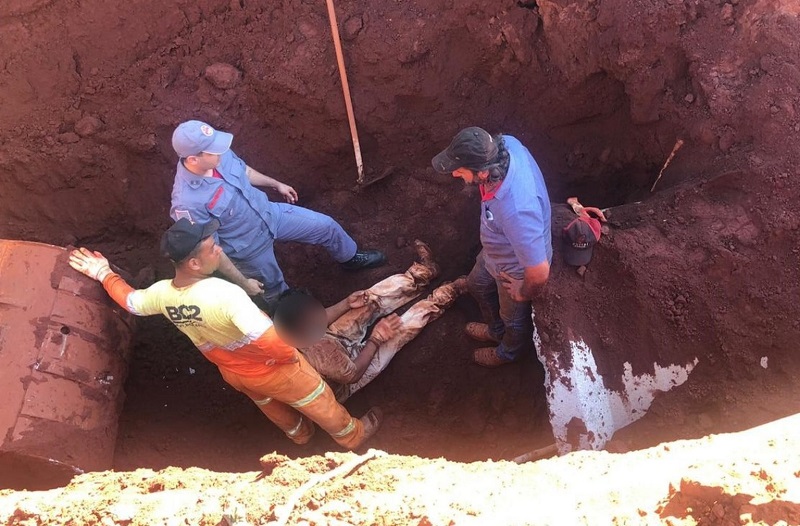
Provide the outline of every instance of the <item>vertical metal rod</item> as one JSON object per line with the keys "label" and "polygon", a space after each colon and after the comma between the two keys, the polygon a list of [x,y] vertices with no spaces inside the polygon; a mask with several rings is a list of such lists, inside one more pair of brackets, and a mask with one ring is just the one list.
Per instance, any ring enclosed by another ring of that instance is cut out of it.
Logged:
{"label": "vertical metal rod", "polygon": [[353,144],[358,173],[357,181],[359,185],[364,183],[364,169],[357,129],[352,103],[350,91],[344,60],[333,0],[326,0],[329,18],[337,61],[349,123],[351,136]]}

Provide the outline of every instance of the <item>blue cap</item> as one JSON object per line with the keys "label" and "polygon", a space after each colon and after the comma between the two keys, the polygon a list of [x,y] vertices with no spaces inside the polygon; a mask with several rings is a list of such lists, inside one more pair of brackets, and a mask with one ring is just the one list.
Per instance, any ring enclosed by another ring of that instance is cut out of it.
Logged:
{"label": "blue cap", "polygon": [[185,121],[177,127],[173,133],[172,142],[173,148],[179,157],[184,158],[202,153],[207,153],[221,155],[229,150],[233,139],[233,135],[229,133],[218,131],[206,123],[197,120]]}

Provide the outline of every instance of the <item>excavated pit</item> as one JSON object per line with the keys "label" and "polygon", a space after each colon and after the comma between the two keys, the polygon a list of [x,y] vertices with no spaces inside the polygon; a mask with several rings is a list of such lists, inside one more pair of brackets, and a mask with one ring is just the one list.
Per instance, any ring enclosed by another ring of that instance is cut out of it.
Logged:
{"label": "excavated pit", "polygon": [[[595,352],[603,387],[623,392],[625,362],[635,377],[653,373],[655,366],[697,364],[686,385],[654,401],[653,412],[611,444],[622,449],[748,427],[800,411],[797,376],[797,300],[798,214],[789,204],[799,193],[792,162],[797,156],[798,69],[792,61],[798,14],[785,2],[742,2],[730,10],[691,1],[646,7],[633,0],[590,2],[539,1],[533,10],[511,1],[492,4],[442,0],[381,5],[358,1],[342,2],[338,9],[366,164],[373,175],[392,169],[389,178],[355,192],[355,172],[324,6],[313,2],[232,2],[217,0],[140,5],[92,0],[83,2],[15,3],[0,8],[0,22],[9,43],[2,49],[0,165],[7,178],[0,200],[4,213],[0,236],[99,249],[144,285],[169,276],[169,265],[157,257],[156,242],[166,225],[174,160],[168,141],[174,125],[198,117],[235,133],[234,150],[252,165],[296,187],[303,205],[335,216],[363,246],[383,247],[391,259],[388,267],[358,274],[343,274],[319,248],[282,246],[276,251],[290,283],[305,285],[327,303],[405,268],[413,260],[409,242],[418,237],[431,243],[447,280],[469,271],[478,249],[477,193],[429,170],[429,160],[460,127],[473,124],[519,136],[542,165],[554,203],[576,194],[586,204],[612,208],[610,229],[584,279],[556,263],[546,302],[538,306],[539,328],[555,362],[566,357],[556,349],[580,336]],[[472,347],[460,328],[479,314],[466,297],[401,352],[386,372],[347,404],[355,415],[381,404],[388,419],[371,446],[397,454],[465,461],[510,457],[553,442],[544,368],[533,353],[520,364],[488,372],[469,363]],[[307,448],[294,447],[165,320],[151,317],[138,323],[113,469],[197,466],[219,471],[252,471],[266,451],[302,458],[335,448],[320,432]],[[649,189],[678,137],[687,141],[653,195]],[[224,79],[206,67],[223,62],[239,74]]]}

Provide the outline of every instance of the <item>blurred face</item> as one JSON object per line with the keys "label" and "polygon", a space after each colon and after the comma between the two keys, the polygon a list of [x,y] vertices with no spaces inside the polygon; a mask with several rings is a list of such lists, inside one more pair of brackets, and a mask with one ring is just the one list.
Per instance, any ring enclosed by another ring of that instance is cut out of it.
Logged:
{"label": "blurred face", "polygon": [[479,185],[486,181],[488,177],[488,171],[482,171],[478,172],[462,167],[452,172],[452,177],[462,179],[468,185]]}
{"label": "blurred face", "polygon": [[275,327],[278,335],[284,342],[296,348],[307,348],[318,342],[325,335],[327,328],[327,315],[323,306],[319,302],[315,302],[307,307],[303,315],[303,319],[297,328],[290,330],[276,323]]}

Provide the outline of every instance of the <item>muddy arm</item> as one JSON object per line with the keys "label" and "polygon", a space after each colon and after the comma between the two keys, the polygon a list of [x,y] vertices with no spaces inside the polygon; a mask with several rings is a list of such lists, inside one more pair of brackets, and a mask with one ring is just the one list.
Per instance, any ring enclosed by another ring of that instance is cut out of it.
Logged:
{"label": "muddy arm", "polygon": [[521,302],[529,301],[535,297],[546,283],[549,277],[550,267],[549,262],[545,261],[540,264],[535,266],[525,267],[523,279],[517,279],[505,272],[501,271],[499,276],[503,286],[508,292],[514,301]]}
{"label": "muddy arm", "polygon": [[371,364],[376,353],[381,346],[393,338],[398,334],[402,324],[401,318],[395,314],[392,314],[380,320],[374,328],[372,334],[362,350],[354,361],[356,366],[356,370],[350,383],[356,383],[361,379]]}
{"label": "muddy arm", "polygon": [[534,298],[548,280],[550,271],[550,265],[548,261],[545,261],[540,264],[535,266],[525,268],[524,273],[524,277],[521,289],[521,293],[524,298],[529,299]]}
{"label": "muddy arm", "polygon": [[327,324],[330,325],[333,323],[350,310],[351,310],[350,303],[350,297],[347,297],[339,302],[325,309],[327,317]]}
{"label": "muddy arm", "polygon": [[346,383],[350,384],[358,382],[361,379],[371,363],[379,347],[375,341],[369,340],[354,361],[356,368],[355,372],[348,378]]}

